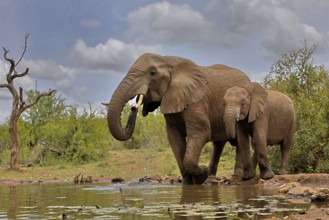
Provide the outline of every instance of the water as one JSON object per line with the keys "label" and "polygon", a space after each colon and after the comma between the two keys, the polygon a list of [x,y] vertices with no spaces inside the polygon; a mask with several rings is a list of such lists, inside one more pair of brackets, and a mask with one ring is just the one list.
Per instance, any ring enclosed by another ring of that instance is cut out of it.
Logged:
{"label": "water", "polygon": [[217,186],[211,185],[195,186],[140,184],[136,182],[122,184],[98,183],[78,185],[71,183],[54,183],[6,186],[0,186],[0,219],[122,219],[216,219],[267,219],[273,216],[281,218],[289,214],[308,208],[309,204],[302,200],[292,203],[277,195],[277,190],[251,186],[231,186],[223,185]]}

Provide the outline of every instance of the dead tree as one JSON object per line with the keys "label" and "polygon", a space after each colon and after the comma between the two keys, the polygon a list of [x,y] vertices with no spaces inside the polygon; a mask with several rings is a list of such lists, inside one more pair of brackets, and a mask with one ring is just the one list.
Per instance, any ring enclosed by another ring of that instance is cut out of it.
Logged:
{"label": "dead tree", "polygon": [[7,88],[11,93],[13,98],[12,105],[12,109],[10,117],[8,126],[8,130],[10,135],[11,142],[11,146],[10,169],[13,170],[19,170],[19,162],[20,144],[20,140],[18,134],[17,124],[18,120],[23,112],[27,109],[37,104],[40,99],[45,96],[51,96],[55,90],[50,90],[47,92],[37,93],[38,95],[30,103],[26,103],[23,98],[23,88],[20,86],[18,92],[14,85],[14,80],[17,78],[23,77],[27,75],[29,71],[28,67],[24,72],[18,73],[16,70],[16,68],[22,59],[26,51],[27,47],[27,40],[29,35],[27,34],[25,37],[25,46],[20,58],[17,62],[7,56],[10,50],[6,50],[3,46],[4,55],[4,59],[10,63],[10,67],[8,72],[6,78],[7,83],[0,83],[0,88]]}

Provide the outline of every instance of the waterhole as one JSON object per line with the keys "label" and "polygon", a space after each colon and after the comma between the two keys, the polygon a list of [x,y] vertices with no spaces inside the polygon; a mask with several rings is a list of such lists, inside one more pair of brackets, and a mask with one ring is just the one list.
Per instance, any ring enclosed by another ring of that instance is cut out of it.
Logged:
{"label": "waterhole", "polygon": [[24,185],[0,186],[0,219],[138,219],[142,220],[152,219],[268,219],[273,217],[281,218],[294,212],[301,212],[309,207],[309,202],[302,200],[287,200],[277,194],[277,189],[265,188],[253,186],[203,185],[193,186],[150,184],[142,184],[133,181],[128,183],[121,184],[101,183],[78,185],[71,183],[45,183]]}

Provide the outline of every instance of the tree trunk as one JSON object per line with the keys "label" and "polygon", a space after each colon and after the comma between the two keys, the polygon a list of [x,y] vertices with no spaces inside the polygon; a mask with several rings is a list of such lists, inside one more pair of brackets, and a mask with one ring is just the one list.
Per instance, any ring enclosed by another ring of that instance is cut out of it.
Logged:
{"label": "tree trunk", "polygon": [[11,141],[11,150],[10,165],[10,169],[13,170],[19,170],[19,159],[20,145],[20,141],[18,135],[17,123],[17,119],[13,118],[11,118],[9,124],[9,130]]}

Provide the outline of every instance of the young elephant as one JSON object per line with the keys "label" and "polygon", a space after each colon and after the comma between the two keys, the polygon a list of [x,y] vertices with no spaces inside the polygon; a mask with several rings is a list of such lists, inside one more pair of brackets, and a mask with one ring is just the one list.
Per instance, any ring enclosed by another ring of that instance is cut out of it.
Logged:
{"label": "young elephant", "polygon": [[[235,86],[228,89],[224,96],[224,103],[225,107],[224,116],[224,120],[227,136],[233,139],[237,138],[240,152],[240,160],[242,160],[244,170],[243,179],[248,179],[248,175],[245,171],[250,169],[251,164],[249,152],[249,134],[252,138],[255,149],[253,170],[254,172],[258,161],[262,179],[269,179],[273,177],[273,173],[269,166],[267,155],[267,145],[280,144],[281,150],[281,165],[279,174],[287,174],[289,156],[295,127],[296,118],[292,100],[284,94],[273,90],[265,90],[259,83],[252,83],[245,87]],[[241,163],[241,161],[236,161],[236,163]]]}

